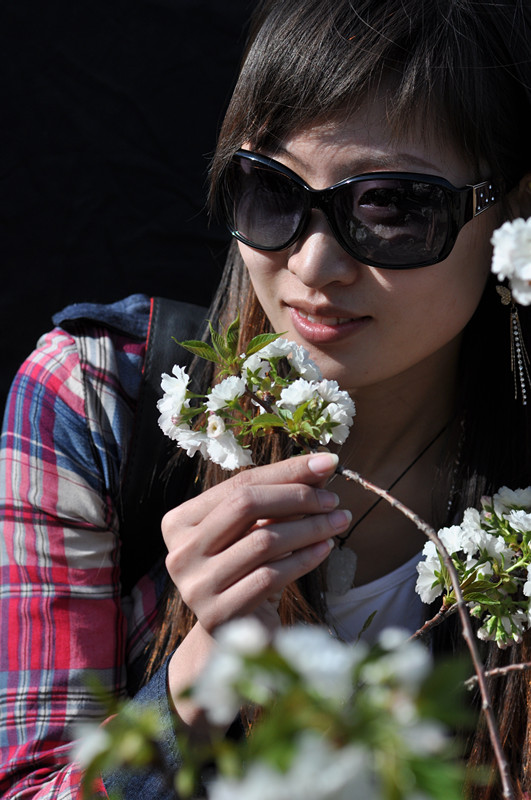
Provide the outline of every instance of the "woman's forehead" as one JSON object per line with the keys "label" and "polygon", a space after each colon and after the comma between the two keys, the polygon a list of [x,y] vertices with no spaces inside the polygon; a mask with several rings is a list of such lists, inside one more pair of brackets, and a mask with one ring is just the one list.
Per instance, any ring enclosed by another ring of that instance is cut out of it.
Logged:
{"label": "woman's forehead", "polygon": [[340,180],[351,175],[374,171],[404,171],[421,172],[440,175],[455,183],[466,183],[476,179],[476,170],[463,153],[463,149],[454,144],[452,138],[441,134],[442,120],[438,118],[439,126],[419,114],[406,128],[398,130],[389,119],[386,104],[378,99],[373,103],[364,103],[354,112],[316,119],[294,129],[280,138],[272,137],[261,144],[250,146],[284,162],[297,172],[313,169],[320,163],[325,173],[335,170],[333,180]]}

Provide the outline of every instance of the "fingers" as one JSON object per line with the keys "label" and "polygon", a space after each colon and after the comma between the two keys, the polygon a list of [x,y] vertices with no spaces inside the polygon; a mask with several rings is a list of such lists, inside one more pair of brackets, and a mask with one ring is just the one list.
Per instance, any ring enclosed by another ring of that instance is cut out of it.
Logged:
{"label": "fingers", "polygon": [[330,552],[332,537],[345,531],[350,523],[350,512],[338,510],[338,496],[322,487],[334,472],[338,458],[325,452],[296,458],[247,471],[212,488],[166,515],[163,521],[163,533],[168,549],[166,564],[170,575],[187,604],[207,631],[232,618],[250,613],[266,605],[290,583],[318,566]]}
{"label": "fingers", "polygon": [[192,525],[204,518],[205,514],[215,509],[223,502],[245,488],[257,487],[265,485],[277,484],[281,485],[292,484],[305,484],[311,486],[321,486],[333,475],[338,463],[337,455],[330,453],[317,453],[289,459],[242,472],[225,481],[170,512],[169,515],[177,515],[182,523]]}
{"label": "fingers", "polygon": [[283,590],[291,583],[303,575],[317,568],[329,554],[333,544],[332,540],[326,540],[301,549],[282,559],[267,563],[248,573],[241,579],[223,590],[215,588],[217,580],[210,582],[208,570],[203,571],[203,580],[193,585],[185,584],[181,590],[184,601],[193,609],[200,623],[206,631],[213,633],[217,627],[232,619],[268,609],[271,613],[273,608],[270,598],[279,598]]}
{"label": "fingers", "polygon": [[317,567],[328,555],[333,545],[332,537],[347,529],[351,520],[350,511],[336,510],[327,514],[314,515],[293,521],[272,521],[264,526],[258,526],[246,536],[215,556],[199,555],[193,547],[185,552],[181,548],[169,555],[167,560],[168,568],[185,602],[194,612],[206,630],[212,631],[220,624],[234,617],[251,613],[280,594],[288,584]]}

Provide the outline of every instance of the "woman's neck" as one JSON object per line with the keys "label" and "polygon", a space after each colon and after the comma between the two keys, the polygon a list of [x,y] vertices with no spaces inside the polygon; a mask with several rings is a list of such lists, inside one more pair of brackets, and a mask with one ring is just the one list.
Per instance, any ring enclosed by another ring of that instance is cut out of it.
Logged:
{"label": "woman's neck", "polygon": [[393,382],[357,390],[353,395],[356,405],[356,414],[351,434],[341,449],[340,456],[341,463],[376,479],[380,476],[384,484],[389,483],[393,475],[413,459],[431,439],[451,421],[455,407],[455,389],[457,381],[457,368],[456,359],[449,359],[433,378],[429,373],[422,375],[399,376]]}

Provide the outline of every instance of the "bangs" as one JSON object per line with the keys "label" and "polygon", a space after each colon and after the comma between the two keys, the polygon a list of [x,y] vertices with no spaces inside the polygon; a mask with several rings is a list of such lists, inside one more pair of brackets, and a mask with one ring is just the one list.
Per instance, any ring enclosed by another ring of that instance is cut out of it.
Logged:
{"label": "bangs", "polygon": [[[254,149],[272,151],[293,132],[353,114],[378,94],[383,95],[391,136],[406,137],[421,120],[426,136],[452,143],[479,174],[480,164],[488,164],[492,178],[510,185],[522,174],[522,153],[526,150],[522,132],[530,125],[512,125],[508,136],[507,121],[515,118],[515,108],[530,108],[521,100],[522,86],[512,75],[508,65],[515,58],[503,50],[513,38],[508,31],[514,28],[514,18],[507,16],[507,41],[504,36],[502,3],[494,13],[488,4],[449,0],[338,0],[333,4],[319,0],[295,0],[291,2],[265,2],[255,20],[244,65],[222,129],[212,173],[214,185],[231,155],[246,142]],[[497,12],[496,26],[489,16]]]}

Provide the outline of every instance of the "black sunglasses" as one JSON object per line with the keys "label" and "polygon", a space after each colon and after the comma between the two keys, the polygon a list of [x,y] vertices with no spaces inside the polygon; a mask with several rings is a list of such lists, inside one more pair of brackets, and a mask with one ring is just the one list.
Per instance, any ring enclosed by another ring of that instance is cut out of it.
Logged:
{"label": "black sunglasses", "polygon": [[418,268],[438,263],[447,257],[454,246],[458,233],[466,223],[498,201],[501,192],[489,181],[457,189],[443,178],[423,174],[399,172],[375,172],[347,178],[323,190],[314,190],[293,171],[271,158],[240,149],[233,157],[222,177],[219,197],[223,216],[232,234],[240,241],[258,250],[279,251],[291,246],[303,233],[309,221],[312,209],[320,209],[325,215],[335,237],[344,250],[359,261],[370,266],[393,269]]}

